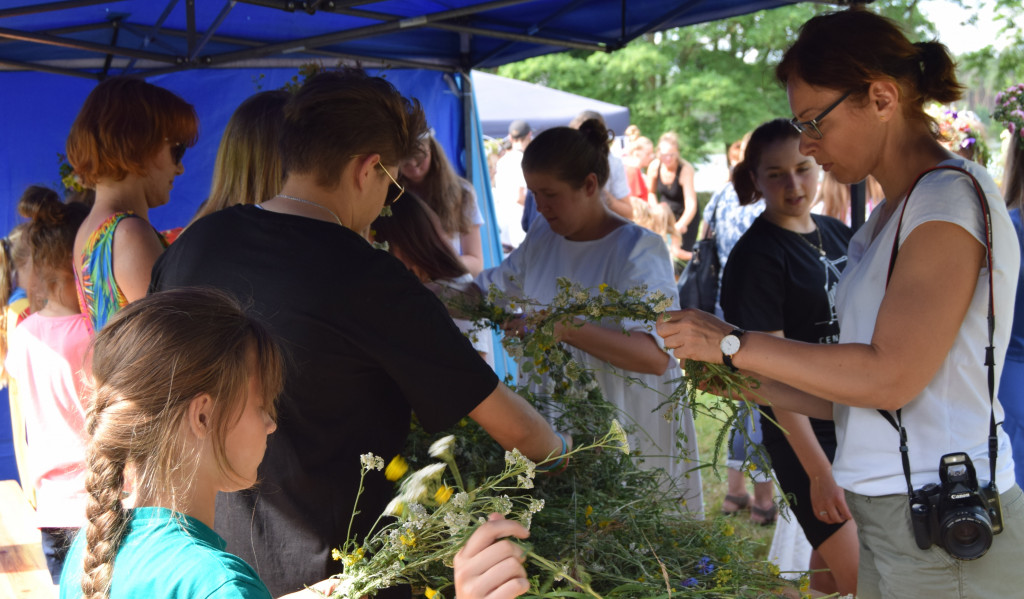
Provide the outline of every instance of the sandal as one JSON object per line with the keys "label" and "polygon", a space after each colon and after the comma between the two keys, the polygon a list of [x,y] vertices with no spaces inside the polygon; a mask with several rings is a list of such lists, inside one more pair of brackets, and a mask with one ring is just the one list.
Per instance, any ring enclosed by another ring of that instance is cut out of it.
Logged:
{"label": "sandal", "polygon": [[764,509],[760,508],[755,505],[750,506],[751,515],[750,522],[763,526],[771,526],[775,524],[778,516],[778,507],[775,505],[768,509]]}
{"label": "sandal", "polygon": [[[731,495],[727,494],[724,499],[721,511],[723,515],[733,515],[750,507],[751,497],[749,493],[745,493],[744,495]],[[737,506],[737,509],[729,510],[724,507],[724,502],[729,502]]]}

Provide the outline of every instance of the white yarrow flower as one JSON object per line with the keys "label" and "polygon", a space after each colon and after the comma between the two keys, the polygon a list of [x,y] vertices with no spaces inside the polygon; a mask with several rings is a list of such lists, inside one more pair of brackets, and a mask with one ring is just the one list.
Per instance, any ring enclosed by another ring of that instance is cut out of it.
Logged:
{"label": "white yarrow flower", "polygon": [[450,457],[455,443],[455,435],[449,435],[437,440],[430,446],[429,451],[430,456],[441,459],[446,459]]}

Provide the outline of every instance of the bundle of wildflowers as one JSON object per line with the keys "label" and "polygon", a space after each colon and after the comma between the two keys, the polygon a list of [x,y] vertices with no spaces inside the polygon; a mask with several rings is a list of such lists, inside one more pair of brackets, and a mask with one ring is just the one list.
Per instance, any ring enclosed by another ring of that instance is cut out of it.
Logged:
{"label": "bundle of wildflowers", "polygon": [[[564,278],[558,278],[556,295],[550,304],[543,305],[529,298],[511,297],[492,286],[485,298],[468,303],[463,295],[449,298],[449,303],[466,318],[477,322],[478,327],[500,331],[507,321],[514,318],[525,319],[524,334],[520,337],[506,335],[501,341],[507,352],[517,359],[520,369],[519,393],[532,398],[537,406],[564,406],[567,401],[585,401],[589,396],[592,402],[605,403],[593,377],[556,338],[557,325],[580,326],[583,322],[618,323],[625,321],[646,323],[649,333],[671,306],[673,300],[660,291],[649,292],[644,284],[620,291],[605,284],[591,290]],[[719,422],[712,463],[716,469],[728,447],[729,433],[735,420],[744,417],[758,417],[760,408],[748,400],[746,413],[738,401],[753,397],[759,385],[756,380],[718,364],[686,360],[675,391],[666,397],[659,407],[667,418],[679,418],[682,410],[691,410],[695,417],[709,417]],[[702,389],[717,388],[722,397],[703,394]],[[525,388],[528,383],[544,386],[538,390]],[[741,426],[740,433],[745,434],[746,428]]]}
{"label": "bundle of wildflowers", "polygon": [[[529,528],[534,516],[544,508],[545,502],[522,491],[534,488],[536,464],[514,449],[504,453],[503,466],[498,473],[488,476],[473,486],[466,486],[454,456],[455,436],[449,435],[431,444],[429,454],[435,461],[401,478],[399,494],[390,503],[370,534],[360,543],[350,539],[344,547],[334,550],[333,556],[344,565],[333,597],[355,599],[374,594],[381,589],[400,584],[411,584],[423,589],[428,597],[443,596],[450,583],[450,568],[455,554],[478,524],[484,522],[488,514],[496,512],[519,521]],[[609,431],[591,443],[574,448],[566,455],[573,456],[598,450],[612,450],[628,454],[629,446],[625,432],[617,421],[612,421]],[[572,577],[566,564],[549,560],[526,547],[526,556],[538,569],[559,577],[594,596],[598,596],[585,583]],[[363,477],[372,470],[385,470],[384,458],[365,453],[361,459]],[[408,468],[393,460],[389,467],[400,471]]]}
{"label": "bundle of wildflowers", "polygon": [[[452,597],[450,561],[480,519],[493,510],[504,513],[530,527],[528,574],[531,578],[530,597],[660,598],[681,595],[689,597],[763,597],[791,587],[772,564],[753,557],[759,544],[736,536],[728,519],[700,520],[685,510],[678,483],[661,471],[638,468],[645,456],[607,450],[607,432],[617,415],[615,407],[604,399],[591,371],[579,365],[554,336],[556,324],[617,320],[656,322],[671,302],[640,287],[620,292],[611,288],[583,289],[563,280],[557,300],[544,307],[524,298],[503,297],[493,291],[479,304],[457,306],[461,313],[479,319],[481,326],[499,329],[510,316],[526,318],[526,331],[522,338],[506,339],[505,344],[527,365],[524,383],[544,379],[546,384],[516,386],[516,391],[553,417],[556,429],[570,432],[580,449],[575,452],[567,470],[559,475],[537,475],[514,454],[504,453],[482,429],[467,418],[452,429],[453,439],[440,453],[436,442],[415,425],[403,458],[394,459],[395,477],[411,465],[422,473],[402,479],[399,496],[388,510],[398,518],[362,544],[350,543],[337,554],[345,565],[343,596],[355,597],[391,583],[407,582],[429,598]],[[720,366],[688,362],[679,386],[660,408],[669,419],[690,408],[699,418],[706,413],[721,421],[723,440],[735,415],[736,401],[697,401],[698,389],[709,384],[733,389],[738,397],[756,384]]]}

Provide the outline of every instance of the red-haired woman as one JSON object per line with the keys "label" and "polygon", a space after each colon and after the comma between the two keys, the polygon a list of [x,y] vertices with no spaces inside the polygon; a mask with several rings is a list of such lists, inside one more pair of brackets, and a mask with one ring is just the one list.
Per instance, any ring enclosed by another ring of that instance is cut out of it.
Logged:
{"label": "red-haired woman", "polygon": [[194,145],[198,132],[198,119],[192,106],[171,92],[138,79],[112,78],[101,83],[89,94],[72,127],[67,142],[68,160],[85,186],[95,189],[95,203],[76,236],[74,248],[75,270],[80,305],[94,330],[100,329],[110,317],[126,304],[147,294],[153,264],[167,246],[166,240],[148,221],[148,210],[168,203],[174,179],[184,172],[182,158],[186,147]]}

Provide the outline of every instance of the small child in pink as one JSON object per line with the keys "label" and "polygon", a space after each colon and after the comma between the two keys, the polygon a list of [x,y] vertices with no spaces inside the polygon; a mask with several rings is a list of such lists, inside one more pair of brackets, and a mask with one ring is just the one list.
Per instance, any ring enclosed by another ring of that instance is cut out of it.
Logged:
{"label": "small child in pink", "polygon": [[20,282],[29,295],[30,303],[42,307],[17,326],[9,336],[5,366],[11,380],[12,397],[20,404],[27,444],[26,471],[21,480],[34,486],[37,506],[35,525],[41,529],[44,553],[54,584],[58,583],[66,551],[74,534],[84,522],[85,494],[84,488],[85,462],[85,358],[90,340],[90,327],[78,308],[71,257],[75,233],[89,210],[83,204],[63,204],[54,192],[43,188],[29,188],[19,205],[19,212],[29,218],[14,256]]}

